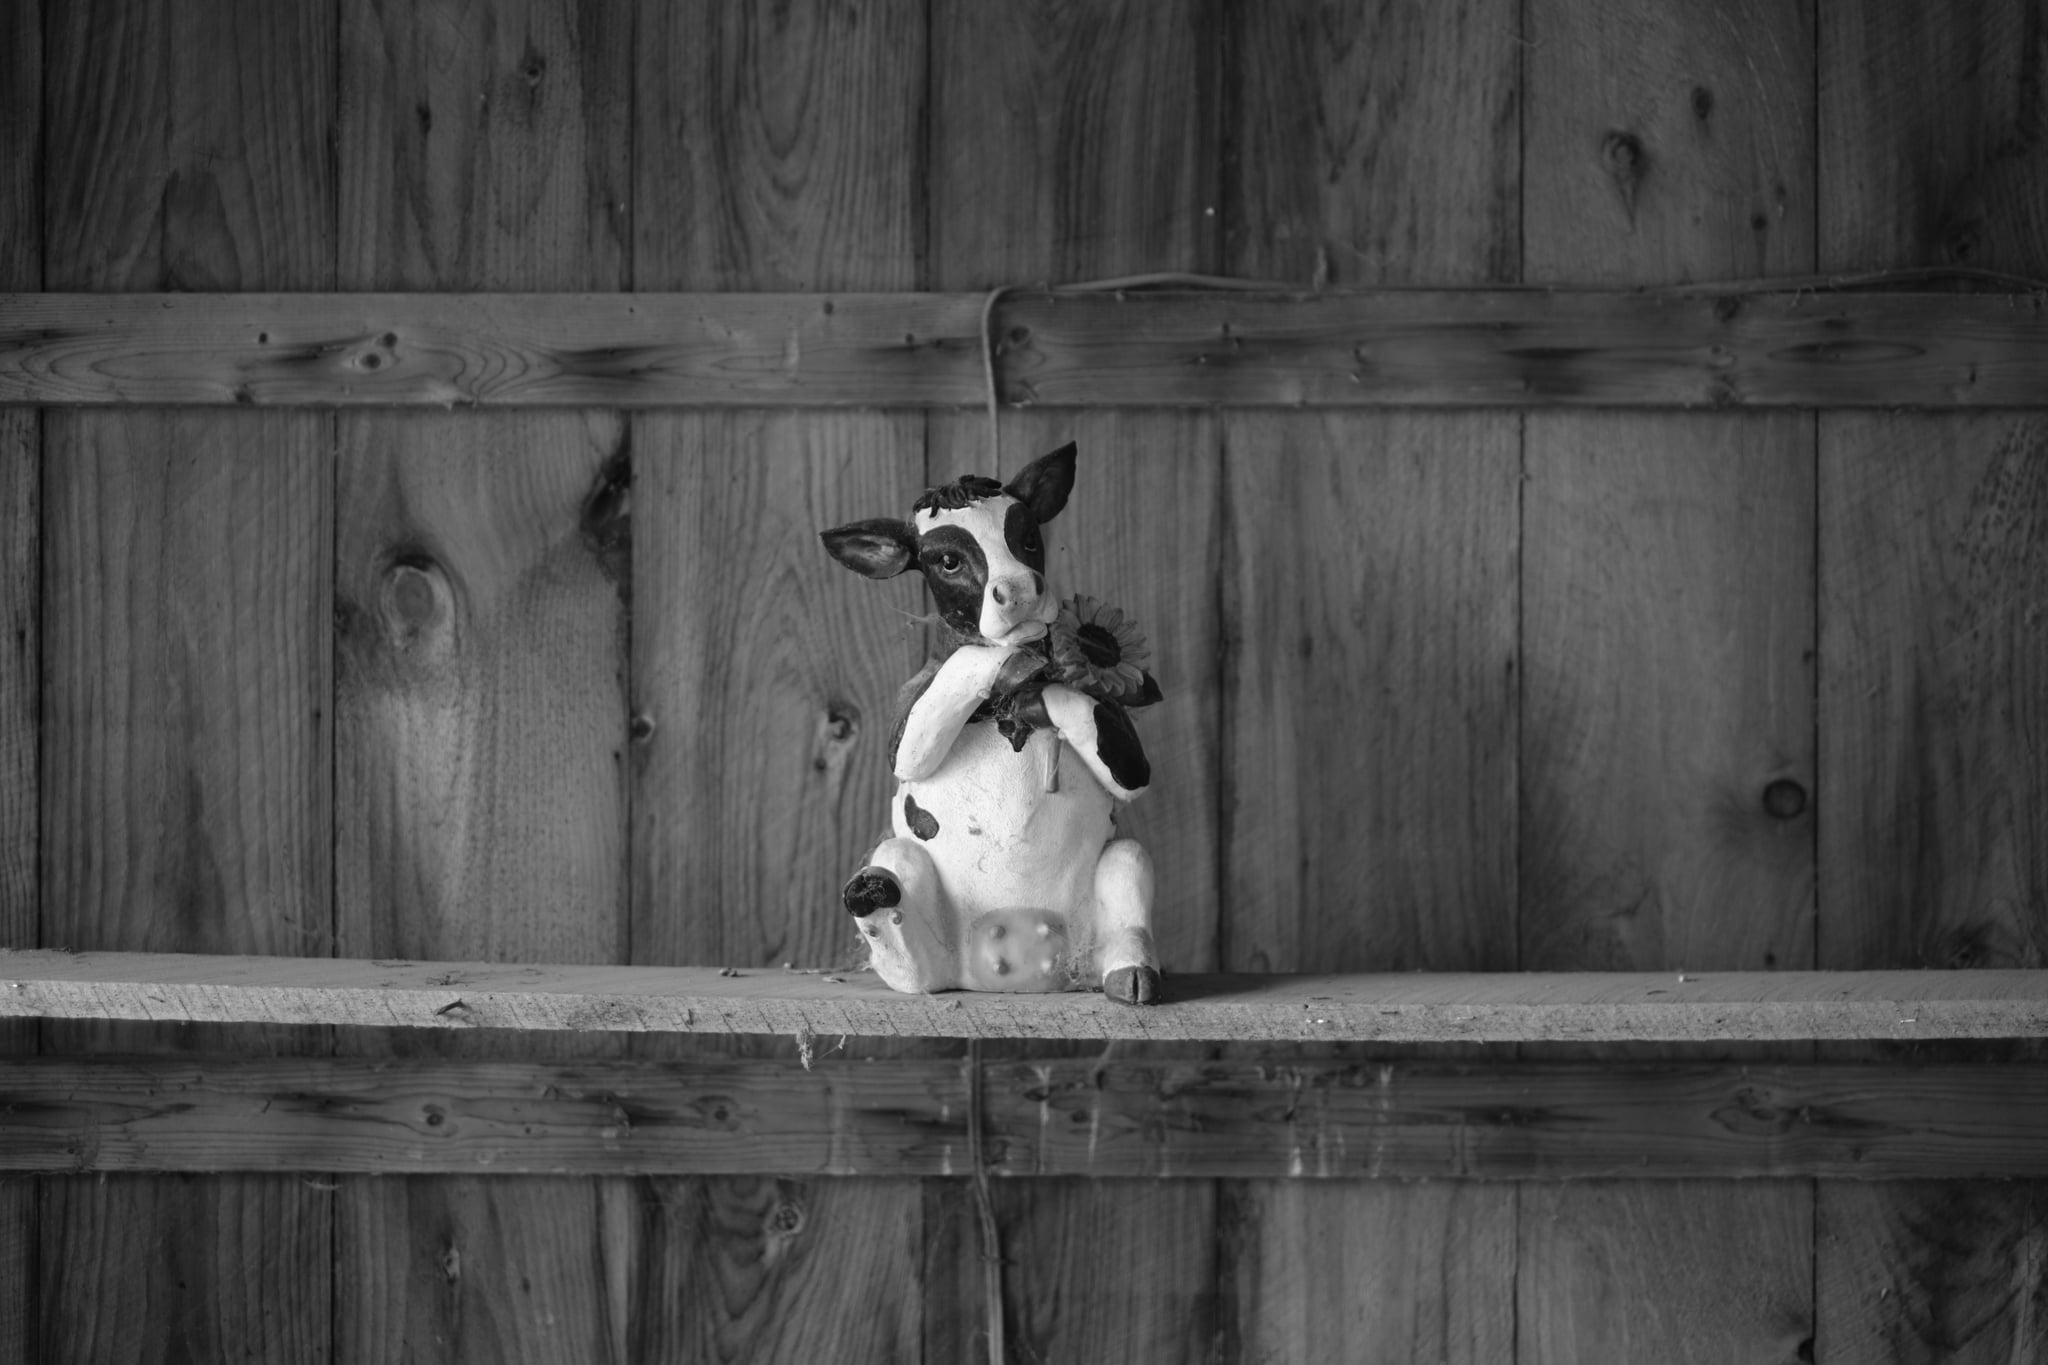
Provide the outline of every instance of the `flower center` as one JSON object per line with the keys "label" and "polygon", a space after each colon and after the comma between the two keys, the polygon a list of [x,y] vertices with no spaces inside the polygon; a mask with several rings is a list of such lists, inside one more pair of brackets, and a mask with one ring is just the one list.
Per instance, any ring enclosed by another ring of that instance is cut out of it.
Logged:
{"label": "flower center", "polygon": [[1076,632],[1076,640],[1082,654],[1092,667],[1099,668],[1115,666],[1122,661],[1122,649],[1114,633],[1099,625],[1091,622],[1081,626]]}

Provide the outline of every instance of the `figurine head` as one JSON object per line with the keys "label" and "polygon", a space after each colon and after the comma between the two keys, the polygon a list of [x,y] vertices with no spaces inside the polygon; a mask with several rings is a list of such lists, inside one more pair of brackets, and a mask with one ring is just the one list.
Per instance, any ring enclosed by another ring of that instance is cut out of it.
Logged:
{"label": "figurine head", "polygon": [[972,474],[927,490],[913,505],[911,520],[871,519],[823,531],[821,537],[829,553],[845,566],[870,578],[887,579],[915,566],[925,577],[943,622],[957,634],[973,642],[997,645],[1023,644],[1043,637],[1058,613],[1059,601],[1045,581],[1045,547],[1040,529],[1064,508],[1075,478],[1076,447],[1072,442],[1030,463],[1007,484]]}

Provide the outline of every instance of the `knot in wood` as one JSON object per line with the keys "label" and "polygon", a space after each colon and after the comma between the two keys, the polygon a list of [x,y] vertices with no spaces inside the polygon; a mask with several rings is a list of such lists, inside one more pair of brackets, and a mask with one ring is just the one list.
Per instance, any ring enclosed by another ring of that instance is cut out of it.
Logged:
{"label": "knot in wood", "polygon": [[1809,797],[1803,786],[1796,781],[1781,778],[1772,782],[1765,788],[1762,799],[1765,811],[1775,819],[1786,820],[1797,818],[1805,812]]}

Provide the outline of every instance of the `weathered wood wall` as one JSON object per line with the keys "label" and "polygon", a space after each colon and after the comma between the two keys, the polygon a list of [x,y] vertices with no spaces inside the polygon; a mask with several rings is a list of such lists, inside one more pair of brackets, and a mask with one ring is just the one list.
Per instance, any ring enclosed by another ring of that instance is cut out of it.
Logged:
{"label": "weathered wood wall", "polygon": [[[7,0],[0,60],[0,291],[963,290],[1170,269],[1344,285],[1635,284],[1953,264],[2048,276],[2048,8],[2034,0],[1920,6],[1672,0],[1019,4],[287,0]],[[1283,410],[1006,412],[1003,465],[1075,437],[1083,484],[1055,544],[1059,572],[1128,606],[1152,635],[1171,702],[1142,721],[1164,784],[1133,816],[1164,871],[1168,967],[1195,970],[2048,966],[2048,415]],[[815,549],[816,527],[903,506],[927,481],[990,463],[980,415],[946,410],[204,411],[0,411],[0,934],[23,946],[756,966],[849,956],[832,890],[881,818],[888,703],[922,649],[914,599],[845,576]],[[2043,1186],[1773,1179],[1545,1184],[1117,1178],[996,1184],[1012,1359],[2018,1361],[2048,1351]],[[966,1179],[235,1174],[0,1181],[0,1360],[962,1360],[988,1329],[974,1188]],[[0,1050],[489,1055],[473,1038],[55,1024],[0,1031]],[[560,1041],[553,1058],[705,1056],[707,1043]],[[954,1043],[852,1050],[943,1059]]]}

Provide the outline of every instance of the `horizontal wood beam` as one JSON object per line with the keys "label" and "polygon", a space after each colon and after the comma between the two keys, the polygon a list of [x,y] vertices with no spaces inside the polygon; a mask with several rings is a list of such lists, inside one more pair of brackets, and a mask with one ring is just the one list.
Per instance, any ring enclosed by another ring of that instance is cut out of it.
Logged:
{"label": "horizontal wood beam", "polygon": [[[990,317],[1002,402],[1058,406],[1813,407],[1974,408],[2048,406],[2048,295],[1680,289],[1634,292],[1529,288],[1272,294],[1229,292],[1006,293]],[[0,405],[585,406],[960,407],[985,402],[984,294],[746,294],[0,294]]]}
{"label": "horizontal wood beam", "polygon": [[870,974],[590,965],[538,965],[0,950],[0,1016],[432,1028],[788,1035],[806,1040],[848,1036],[1071,1039],[1427,1042],[1887,1040],[2048,1037],[2048,970],[1709,973],[1503,973],[1175,976],[1166,980],[1164,1003],[1141,1009],[1094,994],[893,993]]}
{"label": "horizontal wood beam", "polygon": [[564,1063],[147,1057],[0,1061],[0,1171],[593,1174],[970,1175],[969,1086],[981,1082],[985,1157],[996,1176],[1533,1179],[1803,1176],[1854,1179],[2048,1178],[2048,1068],[2041,1065],[1556,1066],[1052,1059],[993,1063],[821,1060],[808,1070],[783,1062]]}

